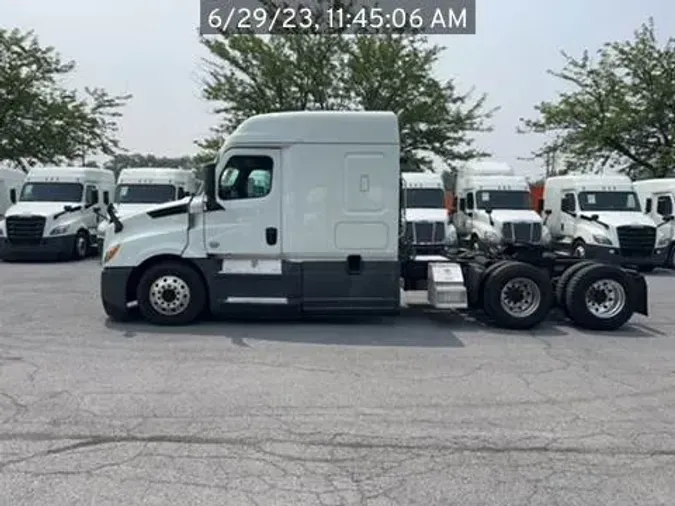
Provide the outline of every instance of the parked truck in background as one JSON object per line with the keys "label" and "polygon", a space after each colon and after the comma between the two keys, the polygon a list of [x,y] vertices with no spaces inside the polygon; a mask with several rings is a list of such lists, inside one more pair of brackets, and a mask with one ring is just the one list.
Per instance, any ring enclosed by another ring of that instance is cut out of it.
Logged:
{"label": "parked truck in background", "polygon": [[103,207],[112,201],[115,180],[113,172],[105,169],[82,167],[35,167],[27,174],[17,202],[6,211],[4,219],[0,223],[0,258],[4,260],[19,260],[35,258],[70,258],[81,259],[89,255],[95,245],[96,232]]}
{"label": "parked truck in background", "polygon": [[[115,188],[114,196],[115,210],[120,217],[144,211],[157,204],[181,199],[196,192],[197,188],[196,177],[192,171],[173,168],[127,168],[120,171]],[[101,252],[106,227],[110,224],[108,220],[104,218],[99,225],[96,232],[98,248]]]}
{"label": "parked truck in background", "polygon": [[545,221],[551,231],[555,247],[571,252],[575,256],[636,267],[645,273],[665,263],[670,243],[668,229],[656,224],[653,219],[644,213],[632,181],[625,175],[568,175],[548,178],[545,182],[543,201],[541,207]]}
{"label": "parked truck in background", "polygon": [[675,269],[675,220],[673,220],[674,211],[675,185],[675,178],[664,178],[660,179],[643,180],[634,182],[633,186],[639,198],[641,206],[645,214],[653,219],[657,225],[662,225],[662,229],[664,233],[668,238],[668,244],[663,266],[671,269]]}
{"label": "parked truck in background", "polygon": [[409,267],[418,269],[417,275],[412,272],[405,276],[412,285],[407,288],[421,287],[427,276],[427,262],[431,260],[444,260],[443,256],[449,248],[457,245],[457,235],[454,227],[450,222],[445,204],[445,196],[442,178],[438,173],[422,173],[406,172],[401,175],[402,179],[403,203],[405,226],[404,232],[407,245],[411,248],[410,254],[421,261],[410,263]]}
{"label": "parked truck in background", "polygon": [[550,233],[544,225],[541,218],[532,207],[529,184],[525,177],[516,175],[514,169],[505,163],[490,161],[471,161],[460,165],[456,173],[454,192],[457,203],[453,221],[461,241],[470,248],[475,249],[510,243],[522,243],[538,245],[547,245],[550,241]]}
{"label": "parked truck in background", "polygon": [[[111,319],[126,320],[137,314],[153,324],[180,325],[191,323],[207,312],[222,314],[350,315],[383,316],[401,312],[401,278],[405,279],[409,262],[425,263],[405,246],[405,200],[401,194],[400,151],[398,121],[394,112],[303,111],[259,115],[247,119],[226,139],[215,162],[204,167],[204,193],[121,218],[110,208],[111,226],[106,229],[101,276],[102,307]],[[635,312],[647,314],[647,286],[643,275],[614,266],[608,266],[507,245],[500,253],[481,254],[471,251],[442,255],[439,260],[427,262],[427,303],[437,310],[482,308],[490,320],[502,327],[522,329],[534,327],[548,315],[554,298],[573,322],[585,328],[609,330],[622,326]],[[607,295],[613,306],[588,295],[605,290],[627,293],[623,298]]]}
{"label": "parked truck in background", "polygon": [[20,191],[26,175],[22,170],[4,167],[0,167],[0,219],[2,219],[8,208],[17,202]]}

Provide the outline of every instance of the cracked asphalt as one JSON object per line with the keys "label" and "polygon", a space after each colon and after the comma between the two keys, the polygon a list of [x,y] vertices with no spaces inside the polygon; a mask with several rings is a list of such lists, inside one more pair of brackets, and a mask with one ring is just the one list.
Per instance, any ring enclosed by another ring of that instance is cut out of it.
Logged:
{"label": "cracked asphalt", "polygon": [[100,305],[97,262],[49,264],[0,264],[0,505],[231,505],[235,506],[538,505],[671,505],[675,503],[675,344],[674,277],[666,272],[649,275],[651,318],[634,317],[631,325],[616,333],[581,332],[556,319],[533,332],[507,332],[490,328],[467,316],[426,314],[415,309],[396,319],[370,323],[223,322],[173,329],[108,323]]}

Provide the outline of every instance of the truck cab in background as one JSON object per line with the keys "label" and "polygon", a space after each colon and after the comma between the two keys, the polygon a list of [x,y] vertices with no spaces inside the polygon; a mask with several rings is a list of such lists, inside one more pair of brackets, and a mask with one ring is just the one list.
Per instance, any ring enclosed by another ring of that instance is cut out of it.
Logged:
{"label": "truck cab in background", "polygon": [[[181,199],[196,192],[197,188],[196,177],[192,171],[174,168],[127,168],[120,171],[114,193],[114,204],[117,215],[121,217],[145,211],[155,205]],[[106,219],[101,221],[97,229],[97,246],[101,251],[106,228],[110,222]]]}
{"label": "truck cab in background", "polygon": [[18,260],[38,258],[68,258],[83,259],[91,253],[95,244],[96,230],[101,218],[101,211],[112,199],[115,181],[113,172],[105,169],[82,167],[35,167],[27,174],[17,202],[9,208],[0,224],[0,258],[4,260]]}
{"label": "truck cab in background", "polygon": [[4,167],[0,167],[0,219],[2,219],[7,209],[18,201],[18,196],[26,176],[26,175],[22,170]]}
{"label": "truck cab in background", "polygon": [[630,178],[620,175],[568,175],[548,178],[545,183],[542,206],[543,216],[552,234],[555,247],[571,252],[575,256],[624,265],[634,266],[646,272],[664,264],[670,243],[667,231],[643,212],[640,201]]}
{"label": "truck cab in background", "polygon": [[529,183],[524,177],[516,175],[514,169],[505,163],[489,161],[473,161],[462,164],[458,167],[454,191],[456,203],[453,221],[461,242],[473,249],[479,249],[486,246],[494,246],[513,243],[523,243],[541,245],[547,245],[550,241],[550,233],[532,207]]}
{"label": "truck cab in background", "polygon": [[675,269],[675,222],[672,218],[674,214],[675,184],[675,178],[664,178],[660,179],[655,179],[636,181],[632,183],[640,201],[640,204],[645,214],[652,218],[657,225],[662,225],[662,229],[668,237],[669,241],[663,266],[671,269]]}

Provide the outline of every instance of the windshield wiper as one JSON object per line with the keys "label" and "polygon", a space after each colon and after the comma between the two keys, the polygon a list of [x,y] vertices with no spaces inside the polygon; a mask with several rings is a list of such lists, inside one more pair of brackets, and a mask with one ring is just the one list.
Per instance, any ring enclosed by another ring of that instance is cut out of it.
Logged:
{"label": "windshield wiper", "polygon": [[65,205],[64,210],[54,215],[54,219],[57,219],[66,214],[71,212],[75,212],[81,210],[82,206],[81,205],[77,206]]}
{"label": "windshield wiper", "polygon": [[580,218],[588,221],[595,222],[607,229],[611,228],[608,224],[599,220],[599,216],[596,214],[591,215],[590,217],[582,214],[579,215]]}
{"label": "windshield wiper", "polygon": [[117,234],[122,231],[124,227],[122,223],[116,213],[113,203],[110,203],[107,208],[108,213],[110,220],[114,225],[114,230]]}

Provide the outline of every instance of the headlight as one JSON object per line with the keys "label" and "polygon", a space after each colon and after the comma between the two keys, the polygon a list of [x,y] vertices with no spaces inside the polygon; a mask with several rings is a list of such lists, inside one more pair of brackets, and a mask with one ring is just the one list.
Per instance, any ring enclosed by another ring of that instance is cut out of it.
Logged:
{"label": "headlight", "polygon": [[121,245],[117,245],[112,247],[107,250],[103,258],[103,263],[106,263],[110,261],[116,256],[120,249]]}
{"label": "headlight", "polygon": [[550,230],[546,226],[542,226],[541,241],[543,244],[547,244],[551,242],[552,237],[551,236]]}
{"label": "headlight", "polygon": [[490,231],[485,232],[483,239],[488,243],[495,244],[496,244],[500,242],[500,237],[497,233]]}
{"label": "headlight", "polygon": [[445,241],[447,245],[454,246],[458,244],[457,232],[454,226],[451,225],[447,227]]}
{"label": "headlight", "polygon": [[604,235],[597,234],[593,234],[592,238],[596,244],[605,245],[612,245],[612,242],[610,238]]}
{"label": "headlight", "polygon": [[[660,248],[663,247],[667,246],[670,241],[669,236],[666,234],[661,233],[657,239],[657,243],[656,247]],[[1,233],[1,228],[0,231]]]}
{"label": "headlight", "polygon": [[53,228],[50,232],[49,236],[61,235],[65,234],[68,230],[69,229],[69,225],[61,225]]}

